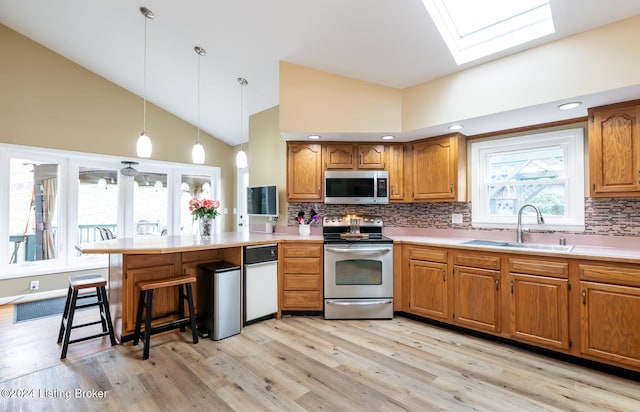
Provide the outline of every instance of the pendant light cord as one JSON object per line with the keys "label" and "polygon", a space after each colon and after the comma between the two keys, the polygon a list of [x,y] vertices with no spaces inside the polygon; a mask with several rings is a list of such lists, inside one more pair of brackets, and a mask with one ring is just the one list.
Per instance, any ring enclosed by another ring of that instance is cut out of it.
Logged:
{"label": "pendant light cord", "polygon": [[200,122],[200,62],[201,54],[197,52],[198,57],[197,58],[197,113],[197,143],[200,143],[200,130],[199,126]]}
{"label": "pendant light cord", "polygon": [[147,67],[146,69],[147,63],[147,23],[148,17],[145,16],[144,37],[144,52],[143,75],[143,132],[146,133],[146,75]]}

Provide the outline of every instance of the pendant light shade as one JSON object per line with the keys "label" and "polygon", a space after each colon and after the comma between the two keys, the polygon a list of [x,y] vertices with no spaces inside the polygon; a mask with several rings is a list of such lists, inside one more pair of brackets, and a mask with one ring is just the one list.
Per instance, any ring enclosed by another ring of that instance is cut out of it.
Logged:
{"label": "pendant light shade", "polygon": [[145,17],[144,36],[144,42],[143,87],[143,130],[137,141],[136,148],[138,158],[139,157],[147,158],[151,157],[152,151],[152,141],[146,133],[146,77],[147,55],[147,20],[154,19],[154,15],[152,11],[145,7],[140,7],[141,14]]}
{"label": "pendant light shade", "polygon": [[192,159],[193,163],[198,164],[203,164],[205,160],[205,153],[203,145],[198,141],[194,144],[194,145],[192,149]]}
{"label": "pendant light shade", "polygon": [[200,56],[206,56],[206,50],[201,47],[197,46],[194,49],[197,55],[197,121],[197,140],[193,147],[192,152],[192,159],[193,163],[198,164],[203,164],[205,160],[205,152],[204,148],[199,139],[200,135],[200,130],[199,126],[200,122]]}
{"label": "pendant light shade", "polygon": [[137,141],[136,148],[138,157],[149,158],[152,153],[152,143],[148,135],[143,131],[139,137]]}
{"label": "pendant light shade", "polygon": [[236,157],[236,164],[237,168],[246,168],[248,165],[248,160],[246,152],[241,148],[240,151],[237,152]]}
{"label": "pendant light shade", "polygon": [[[245,78],[239,77],[237,80],[240,85],[240,138],[243,139],[243,93],[243,88],[249,83]],[[245,153],[244,149],[242,145],[240,149],[236,155],[236,164],[237,168],[246,168],[248,165],[248,160],[246,152]]]}

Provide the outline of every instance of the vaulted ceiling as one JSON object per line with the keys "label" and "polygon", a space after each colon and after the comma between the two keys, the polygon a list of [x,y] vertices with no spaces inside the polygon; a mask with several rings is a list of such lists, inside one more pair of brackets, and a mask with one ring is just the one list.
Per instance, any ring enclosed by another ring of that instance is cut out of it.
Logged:
{"label": "vaulted ceiling", "polygon": [[278,105],[278,62],[282,60],[332,73],[398,88],[408,87],[494,59],[603,25],[640,14],[640,1],[618,0],[550,0],[557,33],[532,43],[462,66],[457,66],[431,20],[421,0],[192,0],[188,1],[154,0],[133,3],[128,0],[91,1],[81,0],[0,0],[0,22],[18,32],[105,78],[138,95],[143,95],[144,18],[138,8],[145,5],[155,13],[155,20],[147,20],[147,100],[195,125],[197,121],[197,58],[193,46],[205,47],[207,55],[201,58],[200,102],[200,125],[203,130],[230,144],[239,144],[247,139],[240,135],[240,87],[236,79],[243,76],[249,83],[244,90],[245,132],[247,115]]}

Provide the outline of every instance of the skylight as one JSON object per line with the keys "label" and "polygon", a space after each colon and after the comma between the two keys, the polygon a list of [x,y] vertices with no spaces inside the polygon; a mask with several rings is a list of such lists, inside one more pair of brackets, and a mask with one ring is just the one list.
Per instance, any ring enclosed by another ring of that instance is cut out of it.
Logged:
{"label": "skylight", "polygon": [[549,4],[549,0],[422,0],[458,65],[466,63],[497,52],[516,46],[555,32]]}

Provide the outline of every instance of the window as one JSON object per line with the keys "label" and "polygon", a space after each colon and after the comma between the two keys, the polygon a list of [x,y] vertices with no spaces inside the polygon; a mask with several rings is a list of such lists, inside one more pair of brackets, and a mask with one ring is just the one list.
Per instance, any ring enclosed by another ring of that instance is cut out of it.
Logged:
{"label": "window", "polygon": [[137,176],[124,176],[120,171],[123,167],[119,158],[109,156],[0,144],[0,192],[8,195],[0,197],[0,239],[4,239],[0,246],[0,279],[94,268],[107,266],[107,257],[103,255],[80,255],[74,247],[79,243],[101,240],[105,230],[118,237],[178,235],[191,233],[190,217],[184,206],[185,195],[182,190],[181,183],[189,184],[191,188],[186,191],[187,198],[197,192],[199,196],[220,200],[220,170],[215,167],[186,165],[148,160],[136,164]]}
{"label": "window", "polygon": [[[472,201],[472,225],[480,227],[515,227],[519,208],[528,203],[533,204],[539,208],[545,220],[545,228],[551,230],[584,230],[584,172],[583,129],[571,129],[560,131],[486,141],[471,142]],[[523,212],[523,222],[536,223],[530,207]]]}
{"label": "window", "polygon": [[550,8],[548,0],[486,0],[482,1],[474,0],[423,0],[423,2],[456,61],[460,65],[480,58],[530,41],[555,32]]}

